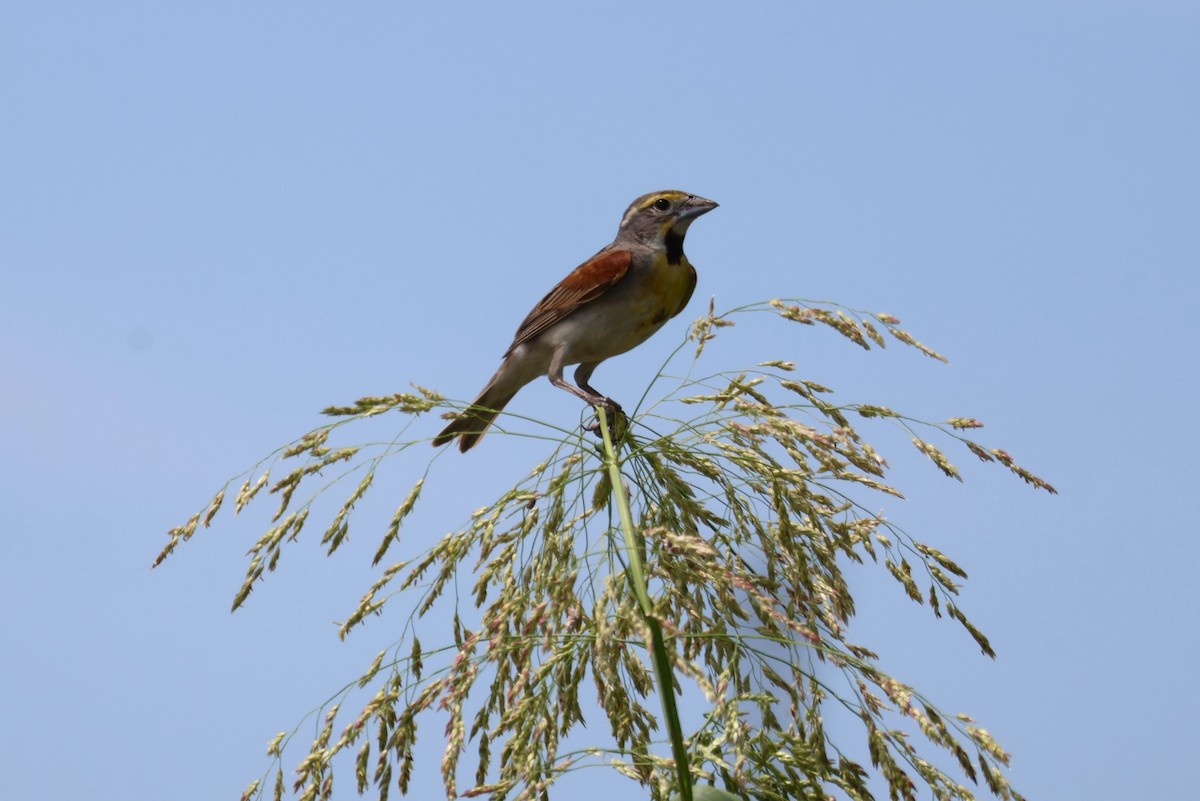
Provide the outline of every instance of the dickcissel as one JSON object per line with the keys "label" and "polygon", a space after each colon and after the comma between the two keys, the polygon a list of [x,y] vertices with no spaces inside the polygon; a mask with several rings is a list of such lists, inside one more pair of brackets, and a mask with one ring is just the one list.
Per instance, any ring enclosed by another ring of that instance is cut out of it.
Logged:
{"label": "dickcissel", "polygon": [[[633,201],[624,214],[614,241],[576,268],[538,303],[519,326],[500,367],[476,399],[432,440],[438,447],[459,436],[463,453],[477,444],[499,413],[521,388],[544,374],[555,385],[594,405],[619,413],[620,406],[588,384],[597,365],[642,343],[685,307],[696,285],[696,272],[682,251],[685,233],[694,219],[718,206],[715,202],[692,194],[673,190],[649,193]],[[563,379],[563,367],[577,364],[573,385]]]}

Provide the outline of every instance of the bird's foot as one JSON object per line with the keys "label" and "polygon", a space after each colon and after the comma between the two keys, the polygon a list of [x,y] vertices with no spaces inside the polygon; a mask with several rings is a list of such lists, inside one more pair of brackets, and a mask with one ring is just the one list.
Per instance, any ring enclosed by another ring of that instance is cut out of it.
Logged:
{"label": "bird's foot", "polygon": [[[608,426],[613,440],[618,441],[623,437],[628,427],[628,418],[624,413],[622,407],[615,401],[609,398],[601,396],[599,400],[592,406],[604,408],[607,416]],[[598,414],[584,429],[599,438],[603,437]]]}

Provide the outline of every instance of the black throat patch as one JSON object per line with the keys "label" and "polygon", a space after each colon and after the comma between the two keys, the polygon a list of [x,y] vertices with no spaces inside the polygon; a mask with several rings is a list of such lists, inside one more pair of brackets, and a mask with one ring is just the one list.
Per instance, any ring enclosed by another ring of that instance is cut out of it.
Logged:
{"label": "black throat patch", "polygon": [[683,247],[684,235],[672,229],[666,233],[665,238],[666,257],[669,264],[674,265],[678,265],[683,257]]}

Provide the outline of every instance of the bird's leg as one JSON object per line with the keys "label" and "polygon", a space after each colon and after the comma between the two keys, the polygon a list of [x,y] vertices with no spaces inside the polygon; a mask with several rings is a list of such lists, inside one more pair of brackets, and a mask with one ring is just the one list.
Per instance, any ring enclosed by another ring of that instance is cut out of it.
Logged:
{"label": "bird's leg", "polygon": [[553,385],[571,393],[593,406],[602,405],[607,406],[612,403],[610,400],[584,384],[580,387],[572,385],[563,378],[563,366],[564,351],[561,347],[553,353],[548,371],[548,378]]}
{"label": "bird's leg", "polygon": [[[620,405],[598,392],[587,384],[587,380],[599,363],[581,364],[575,372],[575,379],[579,386],[572,385],[563,378],[563,367],[564,349],[559,348],[552,356],[548,371],[548,378],[553,385],[577,396],[594,407],[602,407],[608,410],[613,420],[613,426],[616,431],[618,424],[618,418],[624,418]],[[585,429],[600,436],[599,419]]]}
{"label": "bird's leg", "polygon": [[621,413],[623,408],[615,401],[599,392],[588,383],[591,376],[600,362],[579,364],[574,374],[576,385],[600,401],[590,401],[594,405],[602,405],[614,413]]}
{"label": "bird's leg", "polygon": [[[610,429],[614,438],[619,440],[623,435],[627,427],[627,419],[621,407],[616,401],[601,394],[588,383],[593,372],[600,362],[581,363],[574,373],[575,383],[583,390],[600,399],[599,403],[593,402],[593,406],[603,406],[609,414]],[[585,429],[599,437],[601,433],[598,416],[595,421]]]}

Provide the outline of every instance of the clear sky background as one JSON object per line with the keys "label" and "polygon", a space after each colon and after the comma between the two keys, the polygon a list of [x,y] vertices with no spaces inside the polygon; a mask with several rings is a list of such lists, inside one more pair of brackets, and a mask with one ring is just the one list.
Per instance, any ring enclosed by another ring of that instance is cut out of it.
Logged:
{"label": "clear sky background", "polygon": [[[610,240],[627,202],[650,189],[681,188],[722,204],[692,228],[687,249],[701,276],[691,307],[641,349],[599,369],[594,384],[621,400],[635,395],[712,296],[720,309],[777,296],[823,298],[893,314],[952,360],[946,367],[899,348],[866,354],[825,330],[761,325],[722,335],[731,365],[784,357],[845,400],[883,403],[931,418],[979,416],[986,436],[1061,490],[1054,498],[955,452],[967,482],[947,482],[901,438],[872,427],[911,500],[880,502],[892,519],[959,560],[972,574],[962,605],[990,636],[1000,658],[987,661],[960,629],[907,604],[881,570],[855,573],[863,609],[854,636],[950,710],[972,712],[1013,752],[1013,784],[1031,799],[1194,798],[1197,656],[1196,315],[1200,300],[1200,6],[1190,2],[1036,2],[860,4],[830,3],[18,3],[0,11],[0,414],[7,432],[0,472],[0,794],[9,799],[231,799],[268,765],[262,749],[394,638],[388,616],[340,644],[334,632],[370,580],[374,532],[326,560],[310,533],[235,616],[227,612],[263,516],[235,523],[225,516],[159,569],[148,569],[169,527],[187,520],[226,479],[320,422],[319,408],[421,384],[466,399],[490,376],[523,314],[566,272]],[[437,538],[542,457],[545,443],[493,436],[467,457],[446,450],[432,470],[424,514],[404,536]],[[518,395],[513,411],[572,425],[579,403],[541,381]],[[377,489],[389,510],[432,456],[423,448],[400,457],[393,482]],[[439,795],[435,765],[424,764],[415,798]],[[408,434],[431,437],[440,421],[426,416]],[[633,784],[614,784],[613,797],[642,798]]]}

